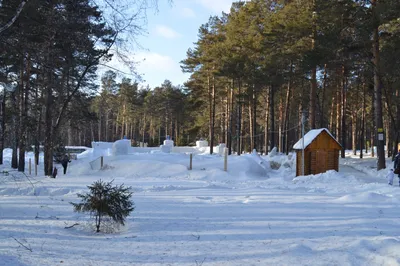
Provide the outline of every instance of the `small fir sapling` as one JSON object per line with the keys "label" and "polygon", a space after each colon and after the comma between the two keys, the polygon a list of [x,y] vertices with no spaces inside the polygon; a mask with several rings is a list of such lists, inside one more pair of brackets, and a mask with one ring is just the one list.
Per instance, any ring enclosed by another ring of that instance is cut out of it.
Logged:
{"label": "small fir sapling", "polygon": [[131,187],[126,187],[122,184],[113,186],[113,180],[109,182],[105,182],[101,180],[98,180],[88,187],[90,191],[85,194],[76,194],[81,199],[81,203],[76,203],[70,202],[73,206],[75,212],[87,212],[95,219],[96,232],[100,232],[101,225],[109,218],[118,225],[125,225],[125,219],[134,209],[134,204],[131,200],[132,193],[131,191]]}

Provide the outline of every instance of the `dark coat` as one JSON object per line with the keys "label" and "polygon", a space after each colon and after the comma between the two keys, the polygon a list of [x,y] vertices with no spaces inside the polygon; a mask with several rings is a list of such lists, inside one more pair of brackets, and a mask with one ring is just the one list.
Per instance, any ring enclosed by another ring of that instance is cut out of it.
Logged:
{"label": "dark coat", "polygon": [[72,162],[70,161],[68,156],[66,155],[62,158],[61,163],[64,168],[67,167],[68,163]]}
{"label": "dark coat", "polygon": [[394,169],[400,168],[400,152],[395,156],[394,163]]}

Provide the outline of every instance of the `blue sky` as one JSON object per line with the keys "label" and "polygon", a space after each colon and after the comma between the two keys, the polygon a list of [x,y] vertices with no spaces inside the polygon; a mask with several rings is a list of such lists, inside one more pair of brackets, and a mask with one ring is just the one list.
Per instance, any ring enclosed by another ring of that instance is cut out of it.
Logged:
{"label": "blue sky", "polygon": [[[174,85],[182,84],[189,78],[189,74],[182,73],[179,62],[186,58],[186,52],[190,47],[194,47],[193,43],[197,41],[198,30],[201,25],[207,22],[210,15],[221,15],[222,11],[228,12],[233,1],[231,0],[173,0],[173,4],[169,4],[167,0],[159,0],[158,11],[149,10],[147,14],[147,34],[138,38],[138,41],[143,48],[133,47],[134,60],[139,62],[137,68],[137,72],[143,75],[144,82],[141,84],[145,86],[148,84],[152,88],[161,85],[165,79],[169,79]],[[126,72],[128,71],[119,63],[114,59],[111,65]]]}

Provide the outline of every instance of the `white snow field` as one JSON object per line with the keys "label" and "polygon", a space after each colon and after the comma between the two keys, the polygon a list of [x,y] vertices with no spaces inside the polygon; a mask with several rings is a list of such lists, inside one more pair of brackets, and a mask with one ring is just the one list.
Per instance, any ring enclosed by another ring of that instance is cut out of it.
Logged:
{"label": "white snow field", "polygon": [[[338,265],[342,266],[351,265],[400,265],[400,189],[397,176],[393,186],[388,185],[385,177],[393,162],[387,158],[387,170],[376,171],[376,159],[367,154],[362,160],[348,152],[345,159],[340,159],[340,172],[330,171],[323,174],[295,177],[295,154],[285,155],[274,152],[267,156],[251,154],[228,157],[228,172],[223,171],[223,157],[199,152],[193,157],[193,170],[189,171],[189,153],[164,153],[144,148],[143,152],[138,152],[104,157],[104,170],[92,169],[89,162],[98,157],[90,148],[69,165],[67,174],[63,175],[59,164],[59,175],[54,179],[43,176],[43,163],[39,164],[39,175],[26,175],[10,170],[10,150],[4,150],[5,162],[0,171],[9,171],[9,175],[0,174],[0,265],[14,266],[35,265],[194,265]],[[114,234],[96,233],[91,229],[88,215],[73,212],[71,202],[80,202],[76,194],[89,191],[87,186],[100,179],[132,187],[135,209],[127,219],[126,225]],[[28,154],[26,160],[33,157]]]}

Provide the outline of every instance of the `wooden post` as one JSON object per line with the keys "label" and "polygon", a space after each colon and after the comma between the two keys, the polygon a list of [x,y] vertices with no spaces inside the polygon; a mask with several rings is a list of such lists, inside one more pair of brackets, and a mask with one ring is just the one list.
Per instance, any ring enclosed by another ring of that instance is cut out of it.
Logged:
{"label": "wooden post", "polygon": [[35,168],[35,176],[37,176],[37,164],[36,163],[34,164]]}
{"label": "wooden post", "polygon": [[190,153],[190,159],[189,170],[192,170],[192,161],[193,155],[194,154]]}
{"label": "wooden post", "polygon": [[103,167],[103,156],[101,156],[101,168],[100,169],[104,168]]}
{"label": "wooden post", "polygon": [[227,163],[228,153],[228,149],[226,148],[224,148],[224,171],[227,171]]}
{"label": "wooden post", "polygon": [[29,158],[29,175],[31,175],[31,158]]}

